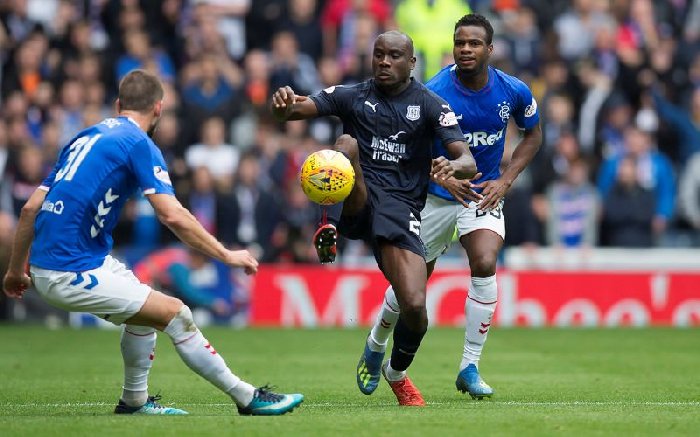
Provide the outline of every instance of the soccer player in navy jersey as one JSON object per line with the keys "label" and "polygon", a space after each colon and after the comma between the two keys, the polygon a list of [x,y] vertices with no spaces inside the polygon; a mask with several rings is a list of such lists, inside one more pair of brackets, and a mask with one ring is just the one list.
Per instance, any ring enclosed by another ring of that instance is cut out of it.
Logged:
{"label": "soccer player in navy jersey", "polygon": [[[444,181],[431,181],[425,207],[422,211],[421,237],[425,245],[428,276],[432,273],[437,258],[449,248],[456,230],[460,241],[468,256],[471,280],[465,305],[466,321],[464,348],[456,383],[458,390],[478,399],[491,396],[494,390],[482,380],[477,366],[490,328],[497,301],[496,267],[498,254],[502,247],[505,235],[504,219],[502,211],[503,199],[511,185],[536,154],[542,137],[537,106],[530,90],[522,81],[488,65],[492,47],[493,28],[487,19],[477,14],[468,14],[455,24],[453,54],[455,63],[442,69],[425,86],[446,100],[453,109],[481,174],[478,179],[471,181],[451,179]],[[387,290],[382,308],[370,333],[358,366],[358,387],[365,393],[375,390],[379,377],[378,373],[368,373],[383,357],[387,341],[398,317],[396,291],[390,286]],[[504,151],[506,127],[511,116],[523,133],[503,174],[499,168]],[[434,156],[443,156],[447,151],[437,142],[433,150]]]}
{"label": "soccer player in navy jersey", "polygon": [[[202,227],[192,214],[176,200],[163,155],[150,138],[157,125],[162,110],[163,88],[157,77],[141,70],[133,70],[120,82],[117,104],[118,115],[83,130],[63,149],[52,172],[35,191],[22,209],[14,241],[9,268],[2,285],[8,297],[21,298],[31,284],[48,303],[68,311],[89,312],[116,325],[124,325],[121,337],[121,349],[124,362],[124,383],[122,395],[115,409],[116,414],[182,415],[185,411],[160,405],[157,397],[148,395],[148,374],[152,365],[157,329],[169,335],[181,359],[194,371],[232,398],[241,415],[279,415],[290,411],[304,400],[301,394],[284,395],[271,392],[267,387],[255,388],[232,373],[224,361],[195,325],[190,309],[178,299],[168,296],[141,283],[124,265],[109,254],[112,247],[112,231],[127,199],[139,190],[148,198],[160,220],[189,246],[232,267],[243,267],[248,275],[257,272],[258,263],[248,251],[229,251]],[[24,273],[28,259],[30,276]]]}
{"label": "soccer player in navy jersey", "polygon": [[[320,227],[315,239],[321,262],[332,262],[335,257],[336,226],[340,233],[349,239],[363,239],[371,244],[378,265],[396,292],[398,316],[394,333],[394,346],[389,360],[382,365],[381,360],[373,370],[383,373],[401,405],[423,406],[425,402],[406,374],[428,326],[425,299],[427,275],[424,248],[420,238],[420,212],[424,206],[430,177],[438,179],[449,178],[466,179],[474,177],[477,170],[454,114],[445,101],[411,78],[411,72],[415,65],[412,40],[405,34],[395,30],[380,35],[374,42],[372,57],[373,78],[352,86],[332,86],[310,97],[297,96],[290,87],[281,87],[273,95],[271,110],[278,120],[304,119],[335,114],[342,120],[345,134],[338,138],[334,147],[349,158],[354,168],[356,180],[352,191],[342,204],[328,210],[327,222]],[[435,137],[447,153],[432,160],[432,145]]]}

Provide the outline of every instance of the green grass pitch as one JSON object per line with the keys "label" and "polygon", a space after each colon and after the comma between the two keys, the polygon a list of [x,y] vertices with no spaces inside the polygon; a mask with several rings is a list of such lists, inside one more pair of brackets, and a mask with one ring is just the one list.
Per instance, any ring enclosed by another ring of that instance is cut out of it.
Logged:
{"label": "green grass pitch", "polygon": [[273,383],[281,391],[303,392],[307,400],[291,414],[281,417],[239,417],[227,398],[189,370],[177,356],[167,336],[160,334],[150,381],[151,393],[161,392],[164,402],[191,411],[187,417],[124,417],[111,414],[121,388],[122,372],[118,331],[90,330],[48,330],[38,327],[0,326],[0,435],[64,436],[85,435],[145,436],[176,435],[380,435],[384,436],[431,435],[700,435],[700,329],[493,329],[481,365],[482,375],[497,391],[493,400],[475,401],[458,393],[453,386],[463,337],[462,329],[430,329],[409,373],[429,404],[426,408],[400,408],[384,381],[373,396],[363,396],[355,386],[355,368],[366,334],[365,330],[204,329],[204,333],[237,374],[255,384]]}

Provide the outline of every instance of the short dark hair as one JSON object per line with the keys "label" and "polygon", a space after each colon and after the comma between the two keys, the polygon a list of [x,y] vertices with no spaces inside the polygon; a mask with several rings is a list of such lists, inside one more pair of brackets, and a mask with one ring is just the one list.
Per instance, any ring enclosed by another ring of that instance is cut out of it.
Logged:
{"label": "short dark hair", "polygon": [[482,15],[472,13],[464,16],[457,21],[455,25],[454,31],[463,26],[476,26],[484,28],[486,32],[487,36],[487,44],[492,44],[494,30],[490,22],[487,18]]}
{"label": "short dark hair", "polygon": [[120,106],[120,110],[131,110],[139,112],[148,112],[159,101],[163,99],[164,92],[161,82],[155,75],[140,69],[136,69],[128,73],[121,81],[119,87],[118,95]]}

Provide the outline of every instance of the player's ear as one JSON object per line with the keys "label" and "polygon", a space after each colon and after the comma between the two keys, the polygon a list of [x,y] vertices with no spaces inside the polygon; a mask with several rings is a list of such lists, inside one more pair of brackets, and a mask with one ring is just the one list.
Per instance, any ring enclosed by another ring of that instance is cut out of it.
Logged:
{"label": "player's ear", "polygon": [[160,117],[162,113],[162,109],[163,101],[161,100],[159,101],[157,101],[154,106],[154,115],[156,118]]}
{"label": "player's ear", "polygon": [[415,68],[417,59],[415,56],[412,56],[410,59],[410,70],[413,70]]}
{"label": "player's ear", "polygon": [[119,114],[121,111],[121,106],[119,98],[118,97],[115,101],[115,109],[117,114]]}

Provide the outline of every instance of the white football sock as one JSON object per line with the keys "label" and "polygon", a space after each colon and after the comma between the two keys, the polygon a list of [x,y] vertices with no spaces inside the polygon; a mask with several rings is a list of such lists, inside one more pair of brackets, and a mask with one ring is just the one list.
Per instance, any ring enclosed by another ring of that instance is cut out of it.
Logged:
{"label": "white football sock", "polygon": [[238,406],[247,406],[253,398],[255,388],[232,373],[223,359],[204,337],[195,324],[190,310],[187,306],[183,306],[179,313],[172,319],[163,332],[170,336],[180,357],[191,369],[221,390],[230,395]]}
{"label": "white football sock", "polygon": [[460,371],[467,367],[470,363],[478,367],[478,363],[491,325],[491,321],[497,305],[497,292],[496,275],[487,277],[472,277],[468,297],[465,304],[466,322],[465,339],[462,359],[460,365]]}
{"label": "white football sock", "polygon": [[388,340],[399,317],[399,306],[393,289],[390,285],[386,290],[384,300],[368,338],[367,344],[372,352],[384,352],[387,346]]}
{"label": "white football sock", "polygon": [[122,331],[121,338],[121,349],[124,365],[124,381],[123,390],[121,398],[128,406],[139,407],[146,403],[148,395],[148,375],[154,359],[154,350],[157,336],[154,328],[150,327],[130,325],[125,325]]}

